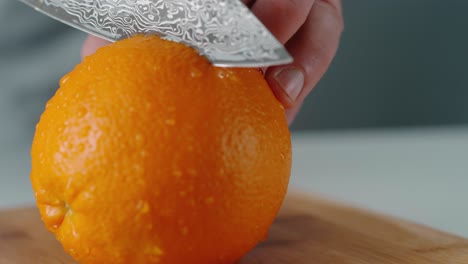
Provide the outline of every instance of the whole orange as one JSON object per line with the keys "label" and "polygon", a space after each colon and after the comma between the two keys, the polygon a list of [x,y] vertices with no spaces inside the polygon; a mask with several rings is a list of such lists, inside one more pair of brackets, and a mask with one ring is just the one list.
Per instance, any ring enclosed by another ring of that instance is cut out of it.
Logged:
{"label": "whole orange", "polygon": [[281,205],[287,190],[291,166],[291,142],[284,111],[270,90],[261,73],[255,69],[219,68],[213,66],[192,48],[156,37],[138,36],[106,46],[88,57],[71,72],[62,78],[60,88],[48,103],[37,126],[32,147],[32,165],[31,180],[40,213],[48,229],[55,234],[67,252],[82,263],[230,264],[242,257],[264,238]]}

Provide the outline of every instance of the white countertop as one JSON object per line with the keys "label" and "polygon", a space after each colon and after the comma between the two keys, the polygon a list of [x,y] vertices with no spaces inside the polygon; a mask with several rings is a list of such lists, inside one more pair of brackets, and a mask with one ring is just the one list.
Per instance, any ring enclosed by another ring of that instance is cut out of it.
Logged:
{"label": "white countertop", "polygon": [[[455,234],[468,237],[468,127],[456,128],[399,130],[370,131],[303,133],[293,135],[293,168],[290,189],[298,189],[345,201],[349,203],[431,226]],[[4,144],[0,153],[0,209],[34,203],[29,180],[30,161],[28,144],[21,146]]]}

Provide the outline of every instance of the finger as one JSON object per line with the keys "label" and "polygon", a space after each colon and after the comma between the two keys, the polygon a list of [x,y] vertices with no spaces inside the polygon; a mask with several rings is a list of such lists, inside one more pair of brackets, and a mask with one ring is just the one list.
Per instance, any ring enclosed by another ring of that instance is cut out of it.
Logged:
{"label": "finger", "polygon": [[327,2],[333,7],[337,9],[337,11],[341,14],[343,13],[341,0],[323,0],[321,1]]}
{"label": "finger", "polygon": [[266,73],[266,78],[269,84],[279,101],[287,108],[293,108],[299,106],[305,98],[322,77],[328,68],[336,53],[343,28],[343,18],[340,9],[335,5],[331,4],[332,0],[317,0],[313,6],[309,15],[305,23],[298,32],[286,45],[291,54],[294,58],[294,62],[288,65],[273,67],[269,68]]}
{"label": "finger", "polygon": [[255,2],[255,0],[242,0],[242,1],[246,6],[250,8],[251,7],[252,7]]}
{"label": "finger", "polygon": [[256,0],[251,9],[253,12],[281,43],[286,43],[298,30],[305,22],[315,0]]}
{"label": "finger", "polygon": [[97,49],[103,46],[110,44],[111,43],[107,41],[97,37],[90,35],[89,35],[85,41],[84,45],[83,45],[81,54],[82,58],[83,58],[94,53]]}
{"label": "finger", "polygon": [[292,108],[288,109],[287,108],[285,112],[286,114],[286,118],[289,126],[290,125],[291,125],[295,118],[299,112],[302,105],[302,103],[298,105],[297,105]]}

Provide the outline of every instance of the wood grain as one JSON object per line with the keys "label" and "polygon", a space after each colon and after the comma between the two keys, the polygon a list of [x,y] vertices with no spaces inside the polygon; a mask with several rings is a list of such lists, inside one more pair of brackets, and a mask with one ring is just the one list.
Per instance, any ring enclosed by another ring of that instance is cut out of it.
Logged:
{"label": "wood grain", "polygon": [[[391,263],[406,264],[459,264],[468,263],[468,240],[441,232],[416,224],[354,208],[315,197],[291,193],[287,198],[281,211],[271,229],[268,241],[261,244],[242,260],[239,264],[326,264],[330,263],[345,264],[387,264]],[[35,208],[25,208],[0,212],[0,264],[58,263],[67,264],[75,263],[62,249],[51,234],[46,231]]]}

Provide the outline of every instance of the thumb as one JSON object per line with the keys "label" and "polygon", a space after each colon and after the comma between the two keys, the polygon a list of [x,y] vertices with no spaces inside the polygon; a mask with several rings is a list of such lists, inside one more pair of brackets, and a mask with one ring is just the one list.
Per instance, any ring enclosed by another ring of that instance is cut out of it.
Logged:
{"label": "thumb", "polygon": [[287,108],[292,110],[288,118],[290,122],[306,97],[316,85],[326,72],[332,61],[338,48],[341,35],[343,28],[343,18],[340,10],[333,5],[331,0],[317,0],[313,6],[308,18],[305,23],[293,38],[286,43],[286,47],[294,58],[294,62],[290,65],[271,67],[266,71],[266,76],[271,88],[281,103]]}
{"label": "thumb", "polygon": [[86,38],[86,39],[82,48],[81,55],[82,59],[85,57],[90,55],[96,52],[96,50],[103,46],[110,44],[111,43],[107,41],[97,37],[90,35]]}

